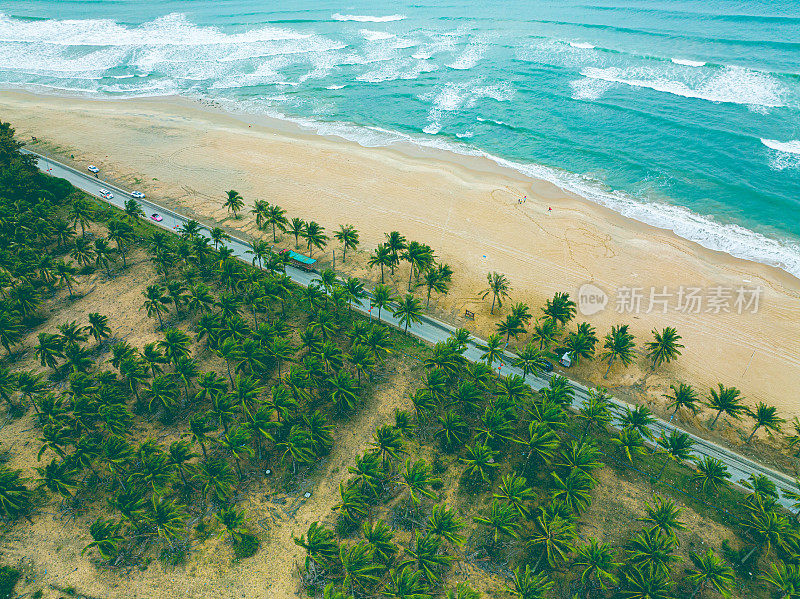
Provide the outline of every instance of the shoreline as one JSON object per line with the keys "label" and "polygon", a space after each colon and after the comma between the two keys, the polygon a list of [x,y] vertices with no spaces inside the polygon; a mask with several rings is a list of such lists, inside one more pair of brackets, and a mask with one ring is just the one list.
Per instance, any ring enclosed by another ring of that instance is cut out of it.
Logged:
{"label": "shoreline", "polygon": [[[203,222],[221,223],[247,236],[257,234],[249,214],[233,222],[221,207],[223,191],[232,188],[243,194],[248,210],[256,197],[286,208],[287,216],[318,220],[329,232],[349,222],[361,231],[361,248],[346,264],[350,274],[375,283],[376,273],[365,266],[366,256],[390,229],[432,246],[441,259],[456,270],[450,294],[432,299],[431,314],[462,326],[464,309],[476,312],[476,321],[468,324],[479,334],[491,333],[502,315],[489,316],[489,307],[480,297],[487,271],[505,272],[513,285],[511,302],[525,301],[536,314],[546,298],[561,290],[574,295],[581,284],[591,282],[608,291],[623,286],[740,285],[744,282],[764,287],[763,308],[756,314],[616,314],[612,305],[599,314],[576,318],[592,323],[601,338],[613,324],[630,323],[640,350],[651,329],[674,325],[684,337],[685,351],[677,363],[650,374],[640,358],[629,369],[615,369],[608,381],[601,376],[605,368],[596,360],[569,371],[588,384],[606,385],[624,398],[664,410],[661,396],[673,381],[690,381],[703,393],[718,382],[741,388],[748,405],[760,401],[777,406],[786,416],[800,415],[800,402],[783,393],[796,385],[800,356],[796,341],[800,333],[800,281],[779,268],[734,257],[685,240],[673,232],[630,219],[603,206],[480,157],[467,157],[432,148],[367,147],[335,137],[315,134],[290,121],[234,114],[184,98],[167,97],[127,100],[49,98],[20,92],[1,92],[0,110],[22,136],[35,135],[60,156],[75,154],[74,163],[83,169],[91,161],[128,188],[139,188],[169,207],[179,206]],[[407,270],[401,265],[396,285],[400,290]],[[523,194],[528,196],[527,204],[516,203]]]}

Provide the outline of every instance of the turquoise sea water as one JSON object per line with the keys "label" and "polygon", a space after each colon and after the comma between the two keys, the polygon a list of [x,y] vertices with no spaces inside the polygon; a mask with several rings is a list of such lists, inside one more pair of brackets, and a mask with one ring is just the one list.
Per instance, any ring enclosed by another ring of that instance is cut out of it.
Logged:
{"label": "turquoise sea water", "polygon": [[218,100],[238,110],[290,118],[328,134],[337,134],[367,145],[383,145],[402,140],[488,156],[534,176],[544,177],[633,218],[673,230],[708,247],[781,267],[800,277],[800,0],[619,0],[383,2],[273,1],[176,0],[21,0],[0,2],[0,86],[51,93],[114,97],[173,94]]}

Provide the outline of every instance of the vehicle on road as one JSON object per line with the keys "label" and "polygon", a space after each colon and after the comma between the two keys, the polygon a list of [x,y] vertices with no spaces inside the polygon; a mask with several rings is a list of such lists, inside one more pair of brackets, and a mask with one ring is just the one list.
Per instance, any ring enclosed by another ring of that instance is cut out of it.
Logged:
{"label": "vehicle on road", "polygon": [[559,362],[563,367],[568,368],[572,366],[572,363],[571,352],[566,352],[560,357]]}
{"label": "vehicle on road", "polygon": [[113,198],[114,197],[112,193],[109,190],[101,188],[98,193],[101,198],[108,200]]}
{"label": "vehicle on road", "polygon": [[145,194],[141,192],[137,191],[132,191],[130,194],[132,198],[139,199],[143,199],[145,198]]}
{"label": "vehicle on road", "polygon": [[100,169],[94,165],[89,165],[88,167],[88,171],[89,171],[96,174],[100,172],[99,171]]}
{"label": "vehicle on road", "polygon": [[157,213],[154,213],[149,217],[153,220],[157,222],[161,222],[163,219],[163,217]]}
{"label": "vehicle on road", "polygon": [[550,361],[546,360],[542,360],[540,364],[541,370],[545,372],[552,372],[554,368],[553,364]]}

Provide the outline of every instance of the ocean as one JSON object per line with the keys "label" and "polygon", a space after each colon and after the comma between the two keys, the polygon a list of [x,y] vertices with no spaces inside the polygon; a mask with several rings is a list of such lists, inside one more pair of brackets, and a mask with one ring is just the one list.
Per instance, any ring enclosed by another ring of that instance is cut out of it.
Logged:
{"label": "ocean", "polygon": [[170,95],[217,100],[231,109],[293,120],[321,133],[343,137],[371,147],[403,141],[486,157],[530,175],[548,180],[635,219],[667,229],[709,248],[780,267],[800,278],[800,0],[569,0],[398,2],[278,2],[247,0],[20,0],[0,2],[0,87],[55,94],[113,98]]}

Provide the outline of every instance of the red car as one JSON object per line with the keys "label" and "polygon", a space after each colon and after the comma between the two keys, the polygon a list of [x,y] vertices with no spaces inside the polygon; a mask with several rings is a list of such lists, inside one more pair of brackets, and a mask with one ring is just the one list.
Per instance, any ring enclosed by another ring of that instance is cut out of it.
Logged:
{"label": "red car", "polygon": [[162,216],[156,213],[155,213],[150,216],[150,218],[153,220],[157,222],[161,222],[163,220]]}

